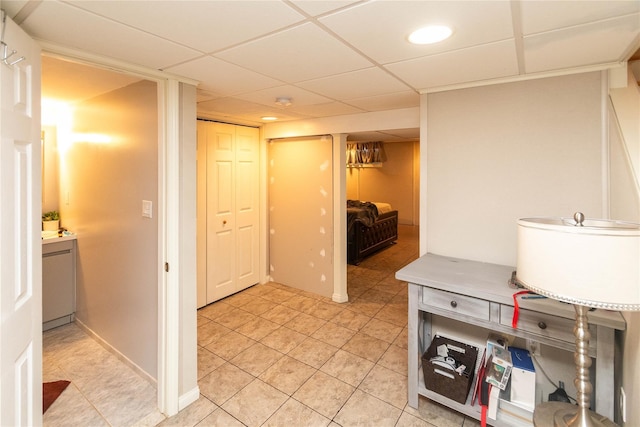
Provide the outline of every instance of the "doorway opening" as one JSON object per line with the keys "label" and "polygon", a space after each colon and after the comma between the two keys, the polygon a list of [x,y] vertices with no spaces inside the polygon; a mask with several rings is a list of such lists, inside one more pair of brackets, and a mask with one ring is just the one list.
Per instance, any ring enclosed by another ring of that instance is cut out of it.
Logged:
{"label": "doorway opening", "polygon": [[[42,91],[45,164],[43,178],[43,211],[55,210],[60,212],[60,225],[77,239],[77,252],[75,325],[64,326],[45,334],[44,342],[51,336],[53,347],[65,352],[54,339],[65,330],[82,343],[86,338],[76,332],[84,331],[115,353],[115,361],[124,360],[128,368],[141,376],[150,387],[144,404],[150,414],[157,415],[158,332],[159,248],[159,146],[158,83],[138,77],[45,55],[42,59]],[[84,363],[94,369],[96,362],[45,357],[44,376],[48,376],[47,363],[56,364],[58,371],[73,377],[83,370],[77,365]],[[110,403],[91,401],[91,405],[107,416]],[[113,417],[123,416],[124,401],[114,413]],[[79,395],[93,396],[98,390],[83,390]],[[122,395],[122,391],[115,390],[112,396]]]}

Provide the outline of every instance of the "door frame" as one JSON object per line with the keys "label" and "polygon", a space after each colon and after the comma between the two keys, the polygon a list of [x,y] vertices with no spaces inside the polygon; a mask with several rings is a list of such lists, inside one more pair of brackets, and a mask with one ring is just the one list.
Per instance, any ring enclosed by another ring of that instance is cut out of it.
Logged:
{"label": "door frame", "polygon": [[[180,365],[181,355],[180,335],[190,331],[181,331],[181,321],[182,295],[197,290],[195,281],[181,284],[181,241],[186,237],[181,234],[181,188],[180,184],[181,156],[181,136],[182,124],[180,87],[182,83],[196,86],[198,82],[159,71],[69,48],[41,40],[42,53],[65,60],[136,76],[157,83],[158,100],[158,266],[164,274],[158,274],[158,344],[157,399],[158,409],[167,416],[172,416],[198,398],[197,380],[193,390],[188,390],[180,396],[181,388],[189,384],[180,384],[180,377],[185,364],[191,360],[189,355],[182,355],[183,366]],[[195,336],[195,322],[192,333],[186,335]],[[194,343],[194,356],[197,349]],[[194,303],[193,312],[197,309]]]}

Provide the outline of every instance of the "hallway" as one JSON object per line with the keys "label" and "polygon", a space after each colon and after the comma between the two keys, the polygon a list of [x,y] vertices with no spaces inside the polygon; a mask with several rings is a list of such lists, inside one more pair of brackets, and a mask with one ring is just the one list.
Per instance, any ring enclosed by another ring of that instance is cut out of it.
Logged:
{"label": "hallway", "polygon": [[[73,388],[74,378],[70,387],[45,415],[45,425],[123,425],[196,426],[385,426],[464,427],[480,425],[475,421],[421,398],[419,411],[408,407],[406,382],[407,364],[407,285],[395,279],[394,272],[418,256],[418,227],[400,226],[398,243],[370,257],[357,266],[348,265],[348,289],[350,302],[338,305],[327,298],[275,283],[258,285],[198,310],[198,374],[201,399],[177,415],[165,420],[148,406],[155,408],[155,391],[145,387],[132,392],[128,400],[124,388],[117,394],[123,399],[112,406],[119,409],[120,419],[110,415],[96,402],[85,400],[83,410],[92,417],[64,420],[57,415],[70,412],[64,402],[67,394],[83,394]],[[101,366],[116,369],[113,362],[82,362],[75,360],[64,365],[81,364],[94,372]],[[117,382],[129,374],[95,374],[98,378],[108,377]],[[54,356],[53,337],[47,337],[47,360]],[[86,356],[102,348],[95,342],[90,351],[82,351]],[[133,404],[133,396],[143,400]],[[68,356],[76,351],[63,350]],[[75,337],[76,341],[94,341]],[[62,379],[52,375],[47,380]]]}

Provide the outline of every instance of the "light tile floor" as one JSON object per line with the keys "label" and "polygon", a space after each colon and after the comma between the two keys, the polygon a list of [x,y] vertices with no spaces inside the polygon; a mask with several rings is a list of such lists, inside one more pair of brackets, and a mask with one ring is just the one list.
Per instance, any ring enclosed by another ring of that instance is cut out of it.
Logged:
{"label": "light tile floor", "polygon": [[70,384],[43,416],[43,425],[52,427],[85,426],[154,426],[166,418],[157,410],[156,387],[140,376],[76,325],[72,323],[47,331],[43,335],[43,381],[70,380]]}
{"label": "light tile floor", "polygon": [[[258,285],[198,310],[198,375],[201,398],[177,415],[159,422],[159,426],[415,426],[442,427],[479,426],[477,422],[449,409],[422,399],[417,410],[407,406],[407,285],[394,278],[394,272],[418,256],[417,227],[400,226],[398,243],[370,257],[357,266],[348,266],[348,303],[338,304],[327,298],[276,283]],[[54,372],[71,380],[70,392],[65,391],[45,415],[45,425],[154,425],[160,416],[154,408],[155,393],[138,384],[124,402],[103,403],[94,388],[104,389],[106,383],[130,375],[125,367],[115,375],[109,372],[109,380],[84,381],[85,372],[70,376],[81,362],[70,358],[77,350],[65,349],[56,357],[53,347],[46,363],[53,361],[65,372]],[[55,342],[57,331],[74,330],[71,339],[93,347],[74,325],[45,333],[45,348],[48,341]],[[86,396],[75,403],[83,417],[71,420],[62,417],[70,412],[64,398],[66,394]],[[103,363],[83,363],[98,379],[106,376],[95,372]],[[126,396],[125,384],[118,384],[120,396]],[[48,381],[66,378],[50,373]],[[117,416],[105,408],[117,408]],[[98,352],[94,347],[81,353]]]}

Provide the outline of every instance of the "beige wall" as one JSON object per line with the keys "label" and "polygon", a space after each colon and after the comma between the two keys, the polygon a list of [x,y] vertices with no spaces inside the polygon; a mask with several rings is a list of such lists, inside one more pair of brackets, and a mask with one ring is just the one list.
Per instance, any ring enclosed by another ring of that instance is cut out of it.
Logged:
{"label": "beige wall", "polygon": [[[611,218],[640,223],[640,204],[639,183],[634,175],[633,158],[638,165],[638,155],[640,111],[640,96],[637,85],[631,80],[629,89],[616,89],[612,91],[612,100],[616,108],[610,110],[611,123],[609,135],[610,141],[610,184]],[[627,426],[633,426],[640,425],[640,411],[635,408],[634,403],[640,395],[640,371],[637,367],[637,362],[640,358],[640,313],[629,312],[623,314],[628,324],[623,346],[623,371],[618,373],[622,379],[622,385],[625,390],[627,402]],[[622,136],[621,128],[626,128],[625,137]],[[622,123],[618,126],[620,119],[626,121],[626,125]],[[635,114],[635,126],[632,118]],[[620,113],[621,117],[614,113]]]}
{"label": "beige wall", "polygon": [[332,137],[310,137],[278,140],[269,143],[269,219],[270,239],[269,262],[272,280],[283,284],[319,294],[331,298],[334,292],[333,269],[333,184]]}
{"label": "beige wall", "polygon": [[578,210],[593,218],[602,216],[600,85],[600,73],[582,74],[423,95],[427,110],[428,123],[423,123],[427,131],[426,145],[428,164],[423,169],[422,185],[426,185],[426,199],[420,207],[426,211],[426,251],[434,253],[507,265],[515,265],[516,247],[516,222],[518,218],[534,216],[571,216]]}
{"label": "beige wall", "polygon": [[419,169],[415,167],[415,163],[420,161],[416,148],[417,142],[395,142],[384,144],[384,151],[386,155],[386,160],[381,167],[347,168],[346,172],[347,180],[346,184],[347,192],[347,199],[390,203],[394,209],[398,210],[399,224],[414,225],[418,223],[415,206],[415,202],[418,198],[419,190],[416,185],[418,181],[416,177]]}
{"label": "beige wall", "polygon": [[[157,84],[147,81],[142,81],[82,103],[78,107],[73,118],[73,132],[101,134],[111,139],[109,143],[74,142],[61,157],[61,216],[64,226],[78,234],[77,319],[153,378],[157,378],[158,290],[158,140]],[[153,201],[153,218],[143,218],[141,214],[142,200]],[[58,146],[70,143],[59,139]]]}
{"label": "beige wall", "polygon": [[[428,110],[422,123],[428,134],[426,143],[428,163],[421,184],[427,186],[422,208],[426,210],[426,251],[510,265],[515,263],[515,219],[525,216],[571,216],[574,211],[580,209],[589,217],[602,217],[609,208],[612,218],[639,222],[639,207],[637,185],[633,180],[630,162],[624,157],[622,141],[611,115],[610,154],[610,168],[602,154],[601,135],[602,126],[601,109],[607,100],[601,96],[602,73],[584,74],[425,95],[422,102]],[[640,356],[640,315],[626,313],[627,328],[623,351],[623,383],[627,396],[627,425],[640,425],[640,413],[632,406],[640,392],[640,375],[635,364]],[[573,390],[571,361],[563,361],[567,372],[546,365],[547,373],[560,380],[564,374],[565,384]],[[607,186],[607,168],[610,181],[610,205],[603,205],[603,188]]]}
{"label": "beige wall", "polygon": [[43,174],[42,193],[43,193],[42,202],[42,213],[54,210],[59,210],[59,162],[57,142],[57,130],[55,126],[42,126],[43,138],[43,159],[42,157],[43,166],[42,170]]}

